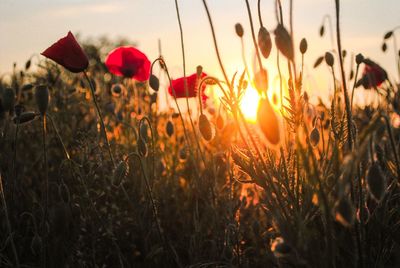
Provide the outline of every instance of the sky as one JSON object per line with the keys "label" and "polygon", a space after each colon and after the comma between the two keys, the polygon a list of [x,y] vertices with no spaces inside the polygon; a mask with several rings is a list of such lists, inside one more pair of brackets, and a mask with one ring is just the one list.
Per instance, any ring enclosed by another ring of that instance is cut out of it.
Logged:
{"label": "sky", "polygon": [[[155,59],[158,55],[158,39],[161,40],[163,54],[173,77],[183,76],[182,65],[182,53],[180,47],[180,38],[174,0],[0,0],[0,75],[9,72],[14,62],[21,67],[32,54],[39,53],[63,36],[70,30],[75,34],[80,33],[83,38],[96,37],[105,35],[111,38],[125,37],[135,42],[140,50],[147,54],[150,60]],[[341,22],[343,47],[350,53],[361,53],[377,62],[387,69],[390,75],[397,80],[392,42],[388,43],[388,52],[382,53],[380,49],[383,35],[389,30],[400,25],[400,0],[341,0]],[[324,65],[313,71],[313,65],[317,57],[332,49],[328,24],[323,39],[318,34],[323,17],[327,14],[331,16],[334,24],[334,0],[294,0],[293,20],[294,24],[294,40],[297,48],[302,37],[307,38],[309,50],[305,58],[305,76],[307,80],[305,86],[310,95],[318,96],[327,92],[332,84],[327,67]],[[244,26],[246,56],[250,66],[253,60],[254,50],[250,33],[250,27],[244,0],[208,0],[207,2],[213,19],[222,60],[230,76],[243,70],[240,41],[234,30],[235,23],[239,22]],[[179,0],[184,36],[187,70],[188,74],[194,73],[197,65],[201,65],[208,74],[223,78],[216,56],[212,40],[212,36],[203,4],[201,0]],[[262,18],[267,29],[272,33],[277,24],[274,9],[274,0],[262,0],[261,4]],[[263,61],[270,74],[270,87],[276,87],[276,52],[274,48],[269,59]],[[253,19],[257,32],[259,27],[257,16],[257,0],[249,0],[252,9]],[[287,26],[289,0],[282,0],[284,20]],[[350,56],[344,63],[348,71],[350,64]],[[300,55],[297,51],[298,64]]]}

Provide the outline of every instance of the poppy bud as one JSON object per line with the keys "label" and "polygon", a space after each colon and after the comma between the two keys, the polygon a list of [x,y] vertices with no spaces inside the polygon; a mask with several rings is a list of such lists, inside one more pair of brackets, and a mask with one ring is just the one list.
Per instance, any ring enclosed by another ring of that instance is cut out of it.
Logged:
{"label": "poppy bud", "polygon": [[127,175],[129,170],[129,166],[127,162],[125,161],[120,161],[114,170],[113,174],[112,183],[114,186],[119,187]]}
{"label": "poppy bud", "polygon": [[379,164],[376,162],[371,165],[371,166],[368,171],[366,179],[368,188],[372,196],[376,201],[380,201],[384,195],[386,188],[386,180],[384,175]]}
{"label": "poppy bud", "polygon": [[150,95],[150,100],[151,104],[156,103],[157,102],[157,98],[158,96],[157,92],[154,92],[154,93]]}
{"label": "poppy bud", "polygon": [[328,66],[332,67],[334,63],[334,59],[333,55],[329,52],[326,52],[325,55],[325,62],[326,62]]}
{"label": "poppy bud", "polygon": [[305,38],[303,38],[300,43],[300,47],[298,48],[300,48],[300,52],[303,54],[305,54],[307,50],[308,46],[307,42]]}
{"label": "poppy bud", "polygon": [[260,100],[257,112],[257,120],[261,130],[268,141],[269,142],[273,145],[275,145],[279,144],[280,140],[280,128],[278,118],[273,109],[268,99],[264,98],[260,99]]}
{"label": "poppy bud", "polygon": [[41,251],[42,247],[42,239],[36,232],[33,238],[32,237],[31,245],[30,245],[32,253],[35,255],[39,255]]}
{"label": "poppy bud", "polygon": [[140,131],[140,136],[143,140],[143,141],[147,143],[149,142],[148,131],[148,126],[145,124],[141,124],[139,131]]}
{"label": "poppy bud", "polygon": [[272,45],[271,38],[269,33],[265,27],[261,27],[259,30],[258,35],[258,45],[263,56],[263,57],[267,59],[269,56],[271,51]]}
{"label": "poppy bud", "polygon": [[150,76],[149,83],[150,87],[155,91],[158,91],[159,89],[159,80],[155,75],[151,74]]}
{"label": "poppy bud", "polygon": [[264,92],[266,92],[268,89],[268,73],[266,69],[264,69],[257,72],[254,77],[254,85],[257,90],[259,93]]}
{"label": "poppy bud", "polygon": [[355,60],[356,58],[356,63],[357,65],[361,64],[364,60],[364,58],[362,54],[360,52],[358,55],[357,53]]}
{"label": "poppy bud", "polygon": [[169,119],[166,125],[166,132],[169,137],[171,137],[173,135],[174,131],[174,126],[173,124]]}
{"label": "poppy bud", "polygon": [[31,60],[29,59],[25,64],[25,70],[28,70],[30,68],[31,64]]}
{"label": "poppy bud", "polygon": [[280,52],[287,58],[290,60],[293,60],[294,54],[291,37],[289,33],[284,27],[282,24],[279,24],[275,30],[274,32],[275,34],[275,43]]}
{"label": "poppy bud", "polygon": [[321,38],[324,34],[325,30],[324,25],[323,24],[320,28],[319,33]]}
{"label": "poppy bud", "polygon": [[63,201],[65,203],[69,203],[70,201],[70,192],[68,186],[62,181],[58,188],[58,192],[60,197]]}
{"label": "poppy bud", "polygon": [[49,99],[49,94],[47,86],[43,85],[41,85],[36,87],[35,92],[36,103],[39,111],[43,117],[46,113],[48,107]]}
{"label": "poppy bud", "polygon": [[5,111],[12,111],[13,107],[14,109],[15,97],[15,93],[13,89],[11,88],[5,88],[3,92],[2,100],[2,104]]}
{"label": "poppy bud", "polygon": [[34,112],[24,112],[19,115],[21,116],[15,116],[13,120],[14,124],[20,124],[27,123],[35,119],[35,118],[37,114]]}
{"label": "poppy bud", "polygon": [[283,238],[282,237],[278,237],[274,239],[271,246],[271,250],[273,253],[275,257],[280,258],[284,257],[291,253],[292,250],[289,244],[285,242]]}
{"label": "poppy bud", "polygon": [[387,48],[387,44],[384,42],[381,47],[382,51],[385,52],[386,52]]}
{"label": "poppy bud", "polygon": [[222,130],[224,126],[224,120],[222,116],[220,115],[218,115],[216,119],[216,125],[219,130]]}
{"label": "poppy bud", "polygon": [[139,155],[143,157],[147,157],[148,153],[148,150],[146,142],[142,139],[144,138],[139,137],[138,141],[137,142],[138,149]]}
{"label": "poppy bud", "polygon": [[202,77],[202,75],[203,67],[200,65],[199,64],[196,68],[196,73],[198,78]]}
{"label": "poppy bud", "polygon": [[323,55],[322,57],[321,55],[315,62],[313,67],[315,68],[319,66],[322,62],[324,59]]}
{"label": "poppy bud", "polygon": [[243,37],[244,31],[242,25],[240,23],[236,23],[235,25],[235,29],[236,33],[239,37]]}
{"label": "poppy bud", "polygon": [[342,56],[344,59],[347,55],[347,52],[348,51],[344,50],[342,52]]}
{"label": "poppy bud", "polygon": [[16,104],[14,108],[15,114],[17,117],[21,115],[26,110],[24,105],[20,104]]}
{"label": "poppy bud", "polygon": [[314,127],[310,134],[310,142],[312,146],[316,147],[318,144],[320,139],[320,135],[319,130],[315,127]]}
{"label": "poppy bud", "polygon": [[350,73],[349,78],[351,81],[354,77],[354,70],[351,70]]}
{"label": "poppy bud", "polygon": [[350,201],[346,198],[343,197],[339,199],[335,205],[335,219],[339,222],[345,227],[349,227],[353,224],[355,216],[354,208]]}
{"label": "poppy bud", "polygon": [[119,97],[121,95],[122,91],[122,85],[120,84],[113,84],[111,88],[111,92],[112,96],[117,97]]}
{"label": "poppy bud", "polygon": [[210,141],[212,137],[212,132],[211,125],[207,117],[203,114],[201,114],[199,118],[199,129],[201,134],[205,140]]}
{"label": "poppy bud", "polygon": [[390,38],[393,34],[393,31],[391,31],[387,32],[384,36],[384,38],[385,40]]}

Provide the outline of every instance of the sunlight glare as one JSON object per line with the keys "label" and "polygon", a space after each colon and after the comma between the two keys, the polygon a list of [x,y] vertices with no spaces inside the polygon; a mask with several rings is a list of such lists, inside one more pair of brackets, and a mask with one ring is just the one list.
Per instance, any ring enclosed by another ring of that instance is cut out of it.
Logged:
{"label": "sunlight glare", "polygon": [[245,92],[241,100],[240,106],[243,113],[246,119],[250,122],[255,123],[257,119],[257,111],[259,100],[260,98],[258,93],[257,90],[252,87],[248,87]]}

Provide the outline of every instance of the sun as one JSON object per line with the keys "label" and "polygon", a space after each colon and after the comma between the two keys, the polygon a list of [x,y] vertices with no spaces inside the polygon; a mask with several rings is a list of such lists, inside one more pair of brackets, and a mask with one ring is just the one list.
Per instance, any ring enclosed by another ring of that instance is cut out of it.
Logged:
{"label": "sun", "polygon": [[257,90],[252,87],[248,87],[243,95],[241,100],[240,107],[247,121],[254,123],[256,122],[257,118],[257,113],[258,105],[260,98],[259,94],[258,94]]}

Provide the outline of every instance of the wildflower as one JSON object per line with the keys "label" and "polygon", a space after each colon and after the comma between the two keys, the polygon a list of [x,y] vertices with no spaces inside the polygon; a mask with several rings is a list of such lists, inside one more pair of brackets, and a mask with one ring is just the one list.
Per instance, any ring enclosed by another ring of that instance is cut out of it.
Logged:
{"label": "wildflower", "polygon": [[109,71],[114,74],[118,76],[123,76],[126,78],[133,78],[139,81],[145,81],[149,79],[150,75],[150,66],[151,64],[146,55],[137,49],[133,47],[119,47],[108,53],[105,63]]}
{"label": "wildflower", "polygon": [[[182,77],[171,81],[172,88],[171,86],[169,86],[168,91],[171,96],[175,96],[177,98],[185,98],[186,96],[185,82],[184,81],[185,79],[186,78]],[[197,96],[198,86],[199,78],[198,80],[198,76],[196,73],[186,77],[187,83],[188,98],[195,97]],[[205,87],[206,89],[206,84],[203,84],[201,90],[202,98],[203,102],[207,100],[207,96],[204,93]],[[208,76],[203,72],[202,72],[200,77],[202,78],[206,76]]]}
{"label": "wildflower", "polygon": [[369,59],[364,59],[363,61],[365,65],[361,79],[357,81],[356,86],[357,87],[361,86],[361,85],[366,89],[376,88],[380,86],[387,78],[387,74],[385,70],[380,66],[371,60]]}
{"label": "wildflower", "polygon": [[83,71],[87,68],[89,63],[86,55],[72,33],[69,31],[66,37],[62,38],[55,43],[40,54],[54,61],[73,73],[78,73]]}
{"label": "wildflower", "polygon": [[268,141],[270,143],[273,145],[278,145],[280,141],[280,127],[279,123],[278,118],[267,98],[263,98],[261,99],[260,100],[259,105],[257,113],[257,120],[261,130]]}

